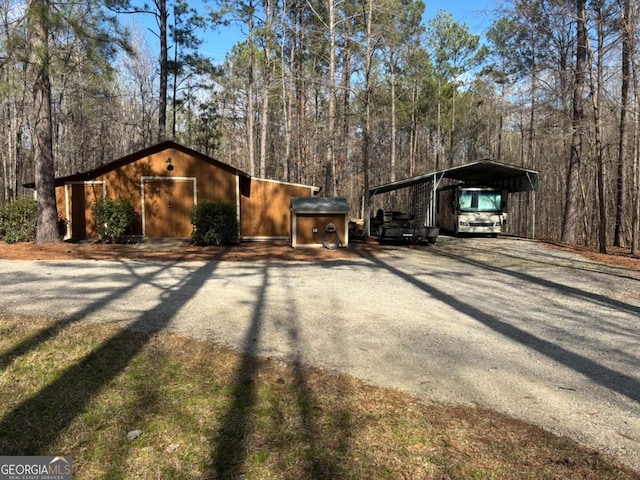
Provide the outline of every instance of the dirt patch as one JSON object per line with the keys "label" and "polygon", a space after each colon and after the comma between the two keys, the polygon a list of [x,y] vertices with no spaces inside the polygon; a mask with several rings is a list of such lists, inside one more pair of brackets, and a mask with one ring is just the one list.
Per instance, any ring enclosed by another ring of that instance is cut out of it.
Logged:
{"label": "dirt patch", "polygon": [[[399,248],[392,245],[380,245],[375,241],[367,243],[357,242],[351,243],[349,247],[333,250],[322,248],[292,248],[287,241],[247,242],[236,245],[216,246],[207,247],[191,245],[185,242],[146,242],[127,244],[105,244],[93,241],[63,242],[44,245],[38,245],[32,242],[12,244],[0,243],[0,258],[11,260],[94,260],[145,259],[177,261],[182,260],[221,260],[240,261],[263,260],[286,261],[318,261],[370,257]],[[580,255],[595,262],[640,270],[640,257],[632,256],[627,249],[615,248],[611,247],[608,254],[599,253],[596,248],[573,245],[564,245],[552,242],[544,243],[540,242],[542,246]]]}
{"label": "dirt patch", "polygon": [[389,248],[378,246],[376,242],[370,243],[352,243],[349,247],[332,250],[324,248],[293,248],[285,241],[271,241],[267,242],[247,242],[236,245],[216,246],[205,247],[185,244],[180,242],[170,242],[122,244],[106,244],[95,242],[63,242],[41,245],[30,242],[12,244],[0,243],[0,258],[11,260],[100,260],[141,259],[179,261],[184,260],[218,260],[237,261],[264,260],[287,261],[318,261],[368,257]]}
{"label": "dirt patch", "polygon": [[547,247],[576,254],[593,261],[610,265],[618,266],[636,270],[640,270],[640,257],[631,255],[629,249],[616,247],[608,247],[608,253],[604,254],[599,252],[595,247],[582,246],[576,245],[565,245],[551,242],[542,244]]}

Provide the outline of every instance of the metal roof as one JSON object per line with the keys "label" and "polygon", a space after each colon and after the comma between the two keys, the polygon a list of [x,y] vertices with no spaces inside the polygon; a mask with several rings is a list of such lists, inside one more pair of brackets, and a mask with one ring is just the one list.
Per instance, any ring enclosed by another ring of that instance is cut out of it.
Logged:
{"label": "metal roof", "polygon": [[475,186],[498,187],[512,192],[535,191],[537,187],[538,171],[486,160],[466,164],[413,177],[407,179],[369,188],[369,196],[388,192],[415,185],[434,181],[438,184],[443,178],[447,178],[460,181],[466,184]]}
{"label": "metal roof", "polygon": [[307,197],[291,197],[291,208],[296,213],[343,213],[349,211],[349,207],[346,199],[344,198]]}

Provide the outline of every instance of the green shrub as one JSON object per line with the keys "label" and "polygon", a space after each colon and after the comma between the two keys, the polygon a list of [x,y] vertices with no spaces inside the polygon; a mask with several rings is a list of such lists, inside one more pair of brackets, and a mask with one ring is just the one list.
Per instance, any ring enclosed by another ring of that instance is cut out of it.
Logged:
{"label": "green shrub", "polygon": [[0,205],[0,238],[8,243],[12,243],[34,241],[36,236],[37,216],[37,204],[35,199],[31,197],[19,197],[11,201],[3,201]]}
{"label": "green shrub", "polygon": [[135,209],[127,199],[120,199],[116,200],[107,198],[103,198],[95,202],[92,207],[93,213],[96,223],[97,234],[102,241],[109,242],[120,242],[127,231],[134,221],[136,216]]}
{"label": "green shrub", "polygon": [[194,227],[192,239],[194,243],[202,245],[218,245],[224,243],[234,243],[238,241],[238,232],[237,209],[235,205],[223,200],[218,200],[211,202],[202,202],[191,210],[191,220]]}

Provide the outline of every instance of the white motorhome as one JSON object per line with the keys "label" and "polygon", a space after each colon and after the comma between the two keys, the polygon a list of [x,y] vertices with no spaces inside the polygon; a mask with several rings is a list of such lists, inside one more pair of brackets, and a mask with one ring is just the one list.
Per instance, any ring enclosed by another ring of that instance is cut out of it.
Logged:
{"label": "white motorhome", "polygon": [[459,185],[451,185],[437,189],[437,198],[436,221],[439,229],[459,234],[485,234],[496,236],[502,231],[503,226],[506,222],[506,197],[500,189],[484,187],[470,187]]}
{"label": "white motorhome", "polygon": [[[536,198],[535,193],[538,183],[538,172],[519,167],[486,160],[456,166],[368,188],[366,192],[366,211],[371,212],[391,205],[406,213],[414,216],[414,224],[431,230],[429,234],[433,240],[438,236],[440,229],[452,232],[482,234],[496,236],[502,232],[529,235],[527,218],[519,217],[530,213],[531,224],[531,238],[535,238],[536,212]],[[524,232],[512,230],[512,224],[507,229],[507,199],[514,193],[519,194],[515,199],[521,207],[521,194],[528,193],[526,210],[513,209],[519,218],[518,227],[524,227]],[[370,232],[374,219],[370,214],[364,218],[365,232]],[[376,197],[386,193],[388,197]],[[382,199],[373,202],[374,197]]]}

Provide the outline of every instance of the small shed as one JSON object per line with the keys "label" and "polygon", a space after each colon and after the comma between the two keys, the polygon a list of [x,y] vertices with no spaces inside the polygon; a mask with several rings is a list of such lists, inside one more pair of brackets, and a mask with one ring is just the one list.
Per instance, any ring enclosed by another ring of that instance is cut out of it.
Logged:
{"label": "small shed", "polygon": [[291,247],[317,247],[336,248],[341,246],[348,247],[349,240],[348,217],[349,207],[346,198],[295,197],[291,198]]}

